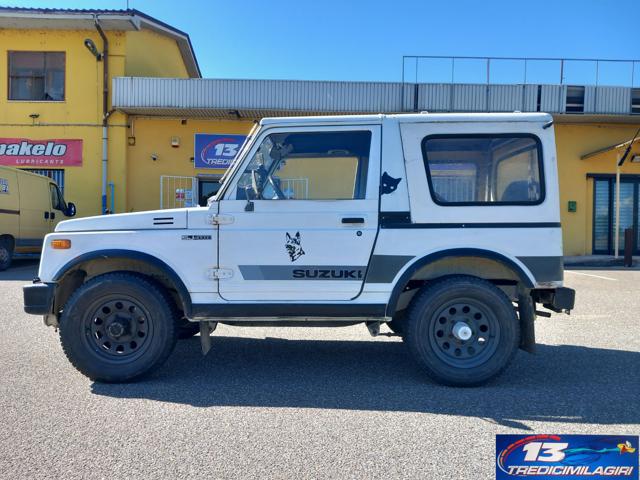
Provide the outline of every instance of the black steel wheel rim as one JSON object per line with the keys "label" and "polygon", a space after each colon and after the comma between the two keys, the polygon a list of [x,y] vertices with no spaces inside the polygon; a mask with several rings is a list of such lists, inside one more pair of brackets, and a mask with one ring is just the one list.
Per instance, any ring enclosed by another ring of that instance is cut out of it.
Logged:
{"label": "black steel wheel rim", "polygon": [[154,332],[153,320],[145,307],[135,299],[121,295],[104,297],[96,302],[87,311],[92,313],[84,318],[84,338],[89,348],[104,360],[114,363],[127,363],[141,356],[148,348]]}
{"label": "black steel wheel rim", "polygon": [[[437,309],[431,317],[429,324],[429,341],[437,357],[447,364],[457,368],[473,368],[486,362],[496,351],[500,340],[500,325],[494,312],[483,303],[471,298],[464,298],[449,302]],[[456,325],[460,328],[465,326],[469,328],[471,333],[469,339],[456,337]]]}

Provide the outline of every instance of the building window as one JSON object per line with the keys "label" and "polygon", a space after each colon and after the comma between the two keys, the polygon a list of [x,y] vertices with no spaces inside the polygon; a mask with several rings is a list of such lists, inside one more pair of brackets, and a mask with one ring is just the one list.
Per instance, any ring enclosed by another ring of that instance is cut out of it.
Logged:
{"label": "building window", "polygon": [[8,53],[9,73],[9,100],[36,101],[65,101],[65,52],[36,52],[14,51]]}
{"label": "building window", "polygon": [[544,184],[542,176],[542,151],[539,139],[531,135],[515,134],[501,134],[491,135],[480,134],[476,135],[434,135],[425,138],[422,143],[423,154],[431,193],[434,202],[439,205],[476,205],[480,204],[503,205],[532,205],[541,203],[544,198]]}

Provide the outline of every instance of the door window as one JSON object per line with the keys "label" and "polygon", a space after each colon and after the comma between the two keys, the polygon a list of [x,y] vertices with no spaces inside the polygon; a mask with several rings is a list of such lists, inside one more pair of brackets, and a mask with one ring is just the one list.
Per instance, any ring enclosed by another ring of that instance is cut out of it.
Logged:
{"label": "door window", "polygon": [[268,135],[261,143],[238,182],[236,199],[287,200],[341,200],[364,199],[366,192],[366,181],[370,151],[371,131],[337,131],[335,132],[312,132],[278,133]]}
{"label": "door window", "polygon": [[52,209],[62,211],[66,211],[66,205],[59,190],[57,186],[53,184],[50,184],[51,203]]}

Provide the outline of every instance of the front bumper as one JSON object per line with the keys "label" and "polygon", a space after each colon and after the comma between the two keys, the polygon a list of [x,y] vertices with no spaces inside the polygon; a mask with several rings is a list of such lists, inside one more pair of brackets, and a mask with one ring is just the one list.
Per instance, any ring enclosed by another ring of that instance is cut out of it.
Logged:
{"label": "front bumper", "polygon": [[534,291],[534,300],[538,303],[542,303],[543,306],[548,309],[559,313],[562,312],[568,312],[574,308],[575,300],[575,290],[564,287],[559,287],[552,289],[542,289]]}
{"label": "front bumper", "polygon": [[24,309],[26,313],[36,315],[47,315],[53,313],[53,308],[55,293],[55,284],[53,284],[34,282],[34,284],[23,286]]}

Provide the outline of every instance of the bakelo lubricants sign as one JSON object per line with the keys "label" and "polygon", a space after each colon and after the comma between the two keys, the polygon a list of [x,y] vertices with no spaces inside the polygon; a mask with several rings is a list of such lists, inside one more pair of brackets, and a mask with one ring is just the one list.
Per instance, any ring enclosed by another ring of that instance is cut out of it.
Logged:
{"label": "bakelo lubricants sign", "polygon": [[39,140],[8,138],[0,138],[0,165],[19,167],[51,167],[82,166],[82,139],[61,139]]}

